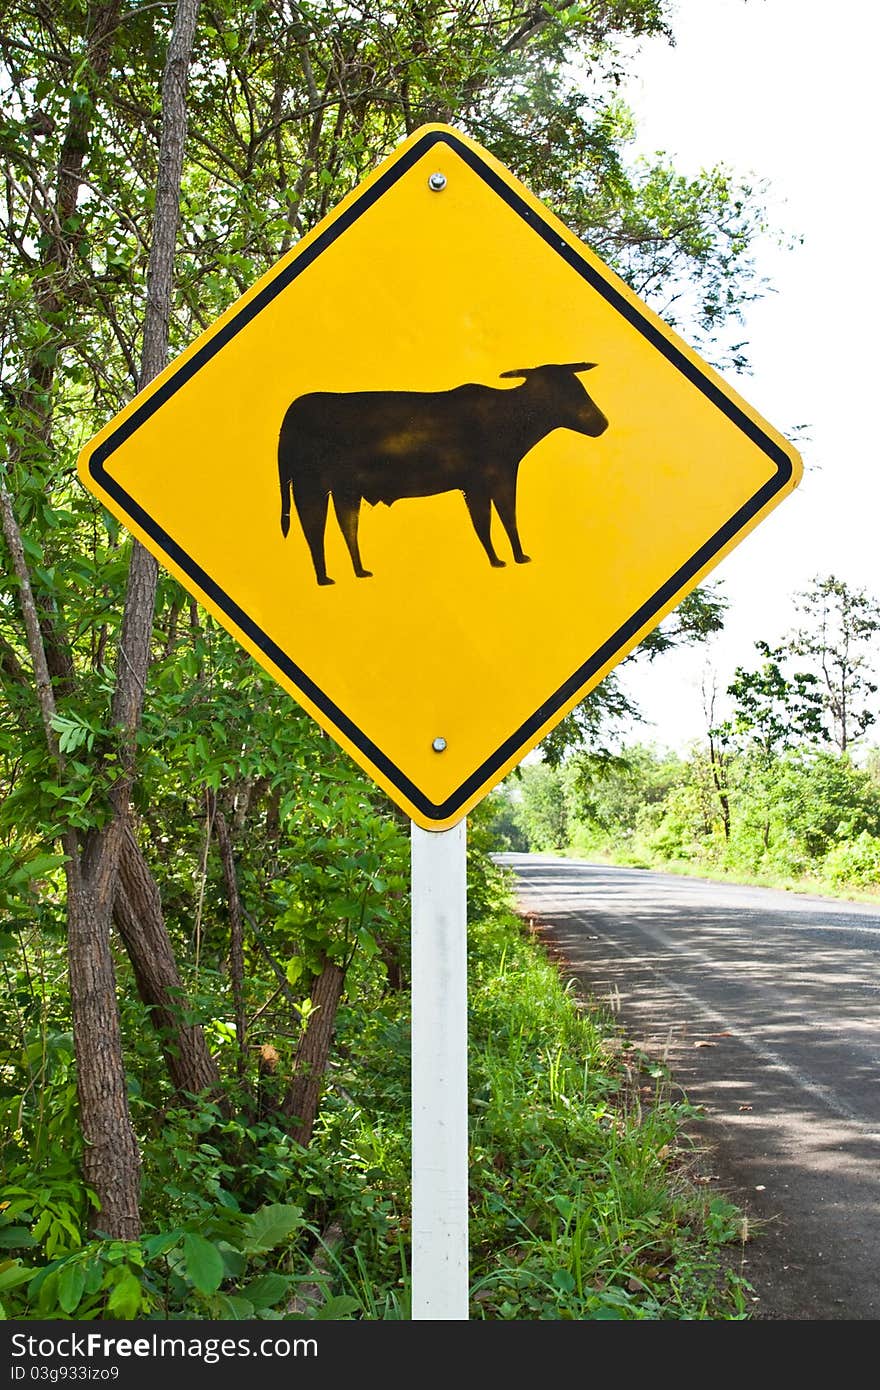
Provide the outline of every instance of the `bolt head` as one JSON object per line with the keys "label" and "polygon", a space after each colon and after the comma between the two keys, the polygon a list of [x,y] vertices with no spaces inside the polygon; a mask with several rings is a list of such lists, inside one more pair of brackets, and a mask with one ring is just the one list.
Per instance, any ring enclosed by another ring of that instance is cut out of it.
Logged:
{"label": "bolt head", "polygon": [[447,741],[442,737],[438,736],[433,739],[432,743],[432,747],[435,752],[441,753],[447,748]]}
{"label": "bolt head", "polygon": [[441,172],[438,171],[431,174],[428,181],[429,188],[433,191],[437,192],[441,191],[445,188],[447,181],[446,176]]}

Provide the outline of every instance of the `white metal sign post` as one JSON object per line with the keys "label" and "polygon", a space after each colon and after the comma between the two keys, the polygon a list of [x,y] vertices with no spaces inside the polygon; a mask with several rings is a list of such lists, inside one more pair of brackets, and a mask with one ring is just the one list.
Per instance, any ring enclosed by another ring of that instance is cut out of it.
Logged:
{"label": "white metal sign post", "polygon": [[427,831],[412,823],[411,858],[412,1160],[412,1320],[468,1320],[467,954],[466,949],[466,820],[445,831]]}

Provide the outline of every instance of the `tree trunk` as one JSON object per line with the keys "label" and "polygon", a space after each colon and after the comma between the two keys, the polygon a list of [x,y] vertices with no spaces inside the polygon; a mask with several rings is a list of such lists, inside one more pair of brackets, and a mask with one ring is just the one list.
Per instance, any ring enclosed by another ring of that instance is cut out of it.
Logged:
{"label": "tree trunk", "polygon": [[295,1141],[306,1147],[309,1143],[318,1111],[323,1081],[331,1050],[336,1016],[344,985],[345,973],[343,968],[325,958],[322,969],[311,991],[313,1009],[295,1053],[292,1080],[282,1107],[283,1114],[293,1121],[290,1132]]}
{"label": "tree trunk", "polygon": [[710,730],[708,742],[709,746],[711,774],[721,809],[723,828],[725,840],[729,843],[731,831],[731,824],[730,803],[726,785],[726,772],[722,753],[716,747]]}
{"label": "tree trunk", "polygon": [[113,964],[109,942],[109,915],[80,874],[69,866],[67,907],[69,980],[73,1010],[73,1029],[77,1066],[77,1087],[83,1143],[83,1173],[86,1184],[96,1192],[101,1209],[92,1220],[92,1230],[115,1239],[132,1240],[140,1235],[139,1196],[140,1156],[129,1115]]}
{"label": "tree trunk", "polygon": [[[71,993],[74,1016],[97,1009],[109,1029],[102,1036],[87,1025],[81,1028],[77,1056],[81,1117],[84,1133],[108,1134],[107,1142],[90,1149],[87,1170],[102,1208],[94,1223],[110,1236],[128,1238],[138,1233],[137,1165],[119,1163],[132,1131],[127,1111],[113,1107],[102,1081],[103,1070],[114,1066],[125,1088],[109,933],[120,853],[128,825],[129,800],[135,773],[136,738],[142,711],[149,662],[157,576],[156,562],[136,540],[133,544],[119,644],[111,720],[121,731],[119,762],[121,775],[112,789],[113,820],[105,829],[89,837],[82,856],[82,892],[74,895],[73,908],[84,949],[90,929],[93,937],[85,955],[94,965],[91,975],[71,963]],[[167,358],[173,260],[179,216],[179,197],[186,126],[186,84],[199,0],[178,0],[162,85],[162,125],[156,194],[147,282],[147,298],[140,386],[160,372]],[[111,992],[97,1006],[88,993],[91,983]],[[82,913],[92,911],[91,925]],[[71,925],[71,946],[77,933]],[[108,1026],[112,1014],[116,1028]]]}
{"label": "tree trunk", "polygon": [[186,1095],[219,1094],[221,1087],[219,1069],[210,1052],[202,1026],[189,1020],[191,1007],[181,980],[163,916],[159,891],[131,828],[128,824],[123,834],[116,896],[114,902],[114,920],[132,965],[139,996],[149,1008],[152,1022],[156,1028],[172,1082],[176,1090]]}
{"label": "tree trunk", "polygon": [[[119,774],[110,794],[114,814],[108,827],[88,833],[81,847],[74,830],[63,833],[68,893],[69,973],[80,1117],[84,1141],[83,1171],[101,1206],[91,1225],[112,1238],[131,1239],[139,1234],[139,1155],[129,1115],[110,937],[110,921],[135,765],[135,751],[149,660],[156,578],[156,562],[135,542],[119,646],[111,720],[122,731],[117,753]],[[162,88],[162,129],[148,276],[141,386],[165,366],[186,120],[186,86],[199,0],[178,0]],[[66,767],[53,726],[55,699],[53,680],[66,690],[73,682],[72,662],[53,606],[35,603],[8,490],[0,484],[0,511],[16,570],[38,698],[48,745],[62,777]],[[77,205],[94,101],[71,107],[58,173],[55,202],[59,232],[54,245],[46,249],[33,291],[45,315],[61,309],[56,286],[64,284],[57,272],[76,252],[64,234]],[[87,81],[105,78],[121,8],[120,0],[91,6],[87,26],[89,41],[83,72]],[[41,436],[48,446],[54,363],[37,357],[30,363],[23,405],[41,425]]]}

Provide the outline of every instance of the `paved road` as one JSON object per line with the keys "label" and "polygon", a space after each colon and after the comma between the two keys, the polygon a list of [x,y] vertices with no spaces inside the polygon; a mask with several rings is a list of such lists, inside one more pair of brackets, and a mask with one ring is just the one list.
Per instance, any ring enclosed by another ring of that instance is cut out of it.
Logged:
{"label": "paved road", "polygon": [[746,1246],[745,1274],[759,1295],[756,1315],[768,1319],[878,1319],[880,1311],[880,911],[864,905],[536,855],[503,855],[498,858],[515,871],[518,900],[586,995],[612,1007],[632,1038],[654,1056],[662,1054],[691,1101],[707,1110],[699,1132],[711,1142],[709,1175],[762,1223],[763,1235]]}

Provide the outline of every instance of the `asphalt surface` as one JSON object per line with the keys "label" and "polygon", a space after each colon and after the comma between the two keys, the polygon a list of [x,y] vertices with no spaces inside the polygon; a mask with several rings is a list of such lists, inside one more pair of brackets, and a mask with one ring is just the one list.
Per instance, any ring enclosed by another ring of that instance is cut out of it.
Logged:
{"label": "asphalt surface", "polygon": [[675,1082],[704,1113],[695,1131],[704,1147],[701,1176],[741,1204],[760,1234],[744,1246],[742,1272],[755,1291],[754,1316],[760,1319],[868,1320],[880,1315],[880,910],[859,904],[538,855],[500,855],[497,859],[515,871],[519,905],[584,996],[612,1009],[635,1044],[667,1062]]}

